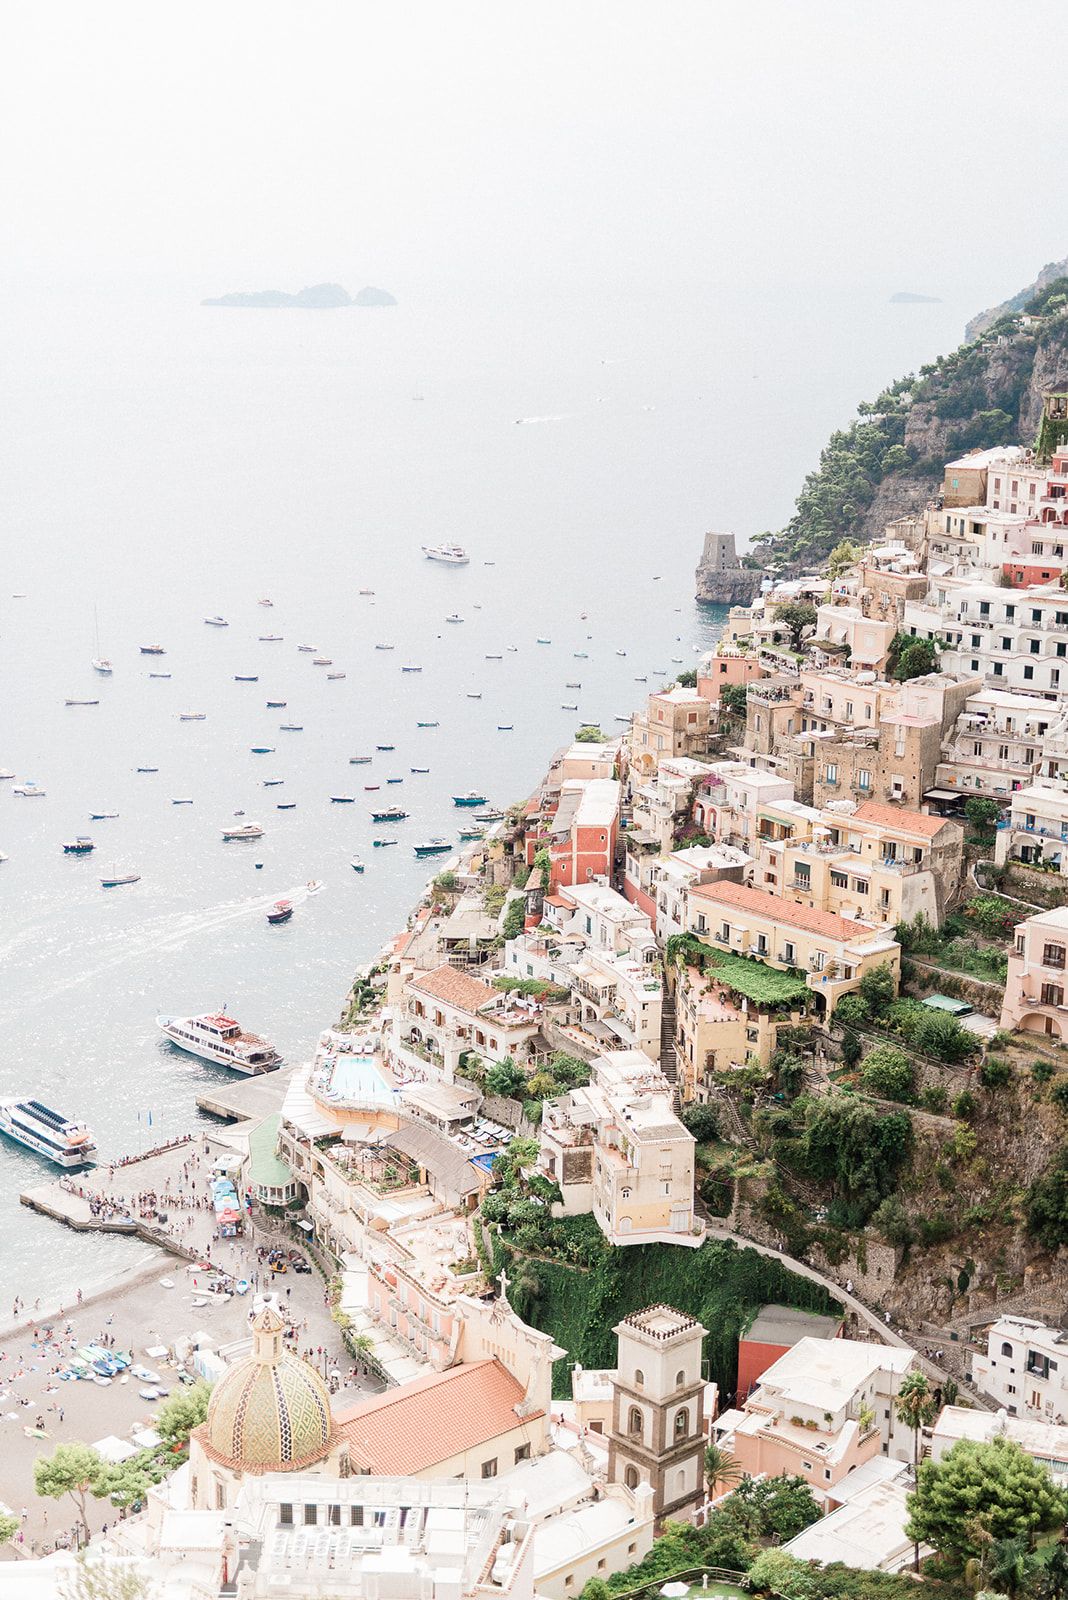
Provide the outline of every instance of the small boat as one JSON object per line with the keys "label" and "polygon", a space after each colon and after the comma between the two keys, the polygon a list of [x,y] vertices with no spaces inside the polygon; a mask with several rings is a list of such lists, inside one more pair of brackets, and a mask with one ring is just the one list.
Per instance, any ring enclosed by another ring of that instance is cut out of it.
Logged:
{"label": "small boat", "polygon": [[410,770],[412,774],[428,774],[431,769],[424,767],[411,767]]}
{"label": "small boat", "polygon": [[386,784],[399,784],[404,781],[402,777],[387,777]]}
{"label": "small boat", "polygon": [[614,718],[616,722],[628,724],[632,721],[632,717],[629,715],[616,714]]}
{"label": "small boat", "polygon": [[387,752],[395,750],[395,746],[391,744],[376,744],[376,750],[382,752]]}
{"label": "small boat", "polygon": [[565,688],[579,689],[582,687],[581,682],[565,682]]}
{"label": "small boat", "polygon": [[279,900],[267,913],[267,919],[270,924],[275,925],[287,922],[293,915],[293,904],[287,900]]}
{"label": "small boat", "polygon": [[183,797],[181,798],[172,798],[171,805],[189,805],[193,804],[192,798]]}
{"label": "small boat", "polygon": [[482,692],[468,692],[466,696],[467,698],[475,700],[482,700]]}
{"label": "small boat", "polygon": [[375,784],[364,785],[365,792],[375,792],[380,789],[380,785]]}
{"label": "small boat", "polygon": [[482,823],[489,823],[502,820],[504,816],[504,811],[497,809],[488,809],[483,811],[476,813],[476,820]]}
{"label": "small boat", "polygon": [[331,658],[316,656],[313,660],[312,664],[316,666],[329,666],[333,664]]}
{"label": "small boat", "polygon": [[390,822],[396,822],[407,819],[410,814],[395,805],[382,810],[373,810],[371,814],[373,822],[378,824]]}
{"label": "small boat", "polygon": [[35,782],[31,780],[27,780],[13,786],[12,795],[19,797],[44,797],[46,791]]}
{"label": "small boat", "polygon": [[129,884],[140,881],[140,874],[134,873],[118,874],[100,878],[101,886],[106,889]]}
{"label": "small boat", "polygon": [[113,664],[109,659],[101,657],[96,657],[92,659],[91,664],[94,670],[101,675],[111,675],[113,672]]}
{"label": "small boat", "polygon": [[13,779],[16,775],[13,769],[0,769],[0,781],[5,780]]}
{"label": "small boat", "polygon": [[547,645],[551,644],[551,639],[544,637],[539,636],[536,640],[536,643],[543,645]]}
{"label": "small boat", "polygon": [[267,709],[282,709],[286,707],[287,702],[269,701],[266,704]]}
{"label": "small boat", "polygon": [[350,865],[355,872],[362,874],[365,870],[365,865],[361,859],[357,857],[351,859]]}
{"label": "small boat", "polygon": [[367,588],[362,588],[358,590],[358,594],[362,596],[372,596],[376,593],[373,589]]}
{"label": "small boat", "polygon": [[443,544],[421,547],[425,557],[430,560],[447,564],[458,565],[468,564],[470,559],[466,551],[457,544]]}
{"label": "small boat", "polygon": [[263,786],[268,787],[281,786],[286,780],[278,779],[263,780]]}
{"label": "small boat", "polygon": [[227,620],[220,616],[204,618],[205,624],[215,627],[224,627],[228,626]]}
{"label": "small boat", "polygon": [[297,647],[299,653],[305,653],[318,654],[318,647],[302,644]]}
{"label": "small boat", "polygon": [[260,755],[274,752],[274,747],[253,746],[255,747],[250,747],[252,753]]}
{"label": "small boat", "polygon": [[275,634],[268,635],[258,636],[259,642],[283,642],[283,636]]}
{"label": "small boat", "polygon": [[381,848],[396,844],[399,842],[395,839],[375,839],[373,842],[373,848]]}
{"label": "small boat", "polygon": [[349,764],[357,765],[360,764],[370,764],[373,758],[370,756],[362,756],[349,757]]}
{"label": "small boat", "polygon": [[289,723],[279,725],[279,731],[303,731],[303,725]]}
{"label": "small boat", "polygon": [[154,672],[149,672],[147,676],[151,679],[168,680],[172,677],[172,673]]}
{"label": "small boat", "polygon": [[223,828],[222,837],[225,842],[243,841],[257,839],[263,836],[265,831],[258,823],[248,822],[233,828]]}
{"label": "small boat", "polygon": [[672,657],[671,660],[672,664],[683,664],[684,658],[680,658]]}
{"label": "small boat", "polygon": [[622,649],[617,649],[615,653],[619,657],[625,657],[627,652]]}
{"label": "small boat", "polygon": [[497,731],[514,731],[514,725],[510,724],[507,725],[497,724]]}
{"label": "small boat", "polygon": [[259,598],[258,603],[260,606],[269,608],[273,606],[273,601],[269,598]]}
{"label": "small boat", "polygon": [[462,623],[464,620],[462,616],[456,613],[453,613],[446,617],[446,622],[452,624]]}
{"label": "small boat", "polygon": [[634,680],[639,683],[647,683],[647,676],[636,676]]}
{"label": "small boat", "polygon": [[296,802],[284,802],[276,804],[276,809],[281,810],[296,809]]}
{"label": "small boat", "polygon": [[313,895],[318,894],[324,888],[324,884],[318,880],[308,880],[306,887],[307,895]]}
{"label": "small boat", "polygon": [[490,660],[503,660],[503,655],[499,654],[487,654],[483,659]]}
{"label": "small boat", "polygon": [[96,821],[101,820],[108,820],[117,818],[120,813],[113,811],[90,813],[90,820]]}
{"label": "small boat", "polygon": [[326,675],[328,681],[338,681],[344,679],[346,675],[344,672],[331,672]]}
{"label": "small boat", "polygon": [[423,668],[419,665],[403,665],[401,669],[403,673],[420,673]]}
{"label": "small boat", "polygon": [[414,854],[419,857],[448,853],[453,847],[450,841],[441,837],[435,837],[429,840],[415,844],[413,848]]}
{"label": "small boat", "polygon": [[206,719],[206,713],[201,712],[199,713],[180,713],[178,719],[184,722],[202,721]]}
{"label": "small boat", "polygon": [[452,795],[453,804],[458,807],[472,807],[478,805],[484,805],[486,800],[485,795],[474,791],[470,791],[462,795]]}
{"label": "small boat", "polygon": [[238,675],[234,674],[234,681],[253,683],[258,682],[258,675]]}
{"label": "small boat", "polygon": [[485,836],[485,829],[483,825],[461,828],[458,833],[458,837],[461,842],[467,842],[479,840]]}
{"label": "small boat", "polygon": [[437,728],[440,724],[436,721],[417,721],[417,727],[422,728]]}
{"label": "small boat", "polygon": [[388,643],[377,643],[374,648],[378,651],[391,651],[396,647],[392,644]]}
{"label": "small boat", "polygon": [[332,804],[349,804],[354,803],[354,796],[350,795],[331,795],[330,798]]}
{"label": "small boat", "polygon": [[95,848],[94,840],[86,836],[77,836],[74,840],[65,842],[62,847],[65,854],[83,855],[91,853]]}
{"label": "small boat", "polygon": [[139,646],[141,654],[157,656],[166,654],[164,647],[158,644],[153,644],[146,646]]}
{"label": "small boat", "polygon": [[82,699],[66,698],[65,705],[69,707],[78,706],[96,706],[100,703],[98,699]]}

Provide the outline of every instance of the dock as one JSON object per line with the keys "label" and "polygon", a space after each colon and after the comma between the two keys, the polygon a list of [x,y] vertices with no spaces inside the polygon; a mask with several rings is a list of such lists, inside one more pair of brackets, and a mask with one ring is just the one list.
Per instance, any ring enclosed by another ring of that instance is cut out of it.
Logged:
{"label": "dock", "polygon": [[234,1122],[259,1121],[280,1111],[288,1086],[299,1066],[293,1065],[270,1072],[214,1084],[196,1096],[196,1103],[199,1109],[222,1119]]}

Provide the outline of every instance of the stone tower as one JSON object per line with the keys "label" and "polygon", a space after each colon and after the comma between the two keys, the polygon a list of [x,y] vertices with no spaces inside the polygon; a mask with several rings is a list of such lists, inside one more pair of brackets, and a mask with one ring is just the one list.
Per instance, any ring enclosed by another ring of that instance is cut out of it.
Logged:
{"label": "stone tower", "polygon": [[702,1341],[707,1330],[695,1319],[667,1305],[654,1305],[627,1317],[615,1327],[618,1349],[609,1440],[609,1480],[636,1489],[642,1482],[651,1486],[656,1521],[687,1511],[704,1499],[703,1453],[707,1442],[704,1427],[704,1380],[702,1374]]}
{"label": "stone tower", "polygon": [[734,571],[739,565],[735,547],[735,536],[733,532],[727,533],[710,531],[705,534],[701,563],[709,572],[719,572]]}

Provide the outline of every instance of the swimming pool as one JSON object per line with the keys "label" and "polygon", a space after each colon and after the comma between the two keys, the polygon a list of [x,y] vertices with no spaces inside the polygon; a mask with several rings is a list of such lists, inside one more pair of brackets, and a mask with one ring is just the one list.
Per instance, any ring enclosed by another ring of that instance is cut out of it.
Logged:
{"label": "swimming pool", "polygon": [[365,1055],[352,1055],[346,1053],[335,1056],[329,1076],[331,1094],[339,1100],[359,1103],[365,1106],[369,1103],[385,1107],[393,1105],[398,1092],[391,1088],[376,1065],[373,1057]]}

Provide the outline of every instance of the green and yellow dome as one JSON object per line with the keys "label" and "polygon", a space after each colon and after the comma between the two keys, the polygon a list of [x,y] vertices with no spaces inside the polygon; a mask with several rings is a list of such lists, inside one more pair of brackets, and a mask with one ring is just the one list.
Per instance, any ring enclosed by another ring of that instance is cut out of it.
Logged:
{"label": "green and yellow dome", "polygon": [[198,1435],[209,1458],[238,1472],[258,1474],[268,1472],[300,1470],[327,1457],[335,1435],[327,1388],[318,1373],[305,1361],[284,1348],[282,1336],[285,1324],[276,1307],[266,1304],[252,1321],[253,1351],[232,1366],[215,1385],[209,1403],[206,1421]]}

